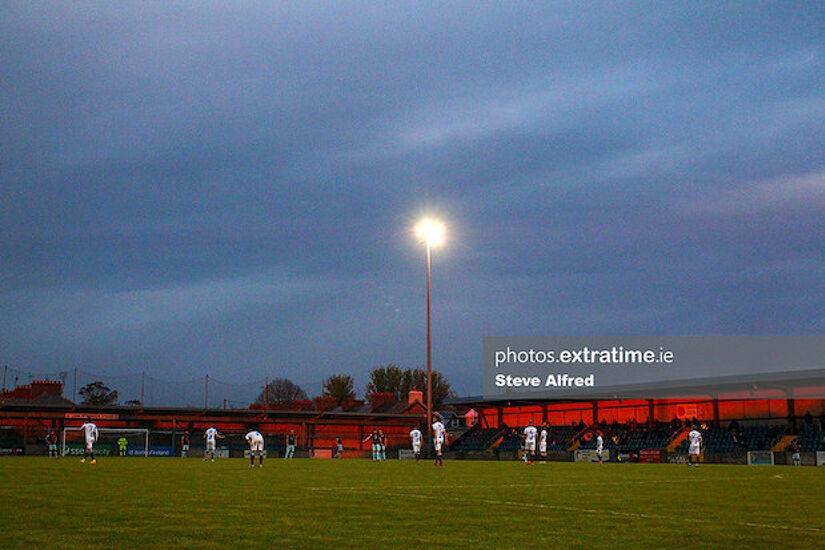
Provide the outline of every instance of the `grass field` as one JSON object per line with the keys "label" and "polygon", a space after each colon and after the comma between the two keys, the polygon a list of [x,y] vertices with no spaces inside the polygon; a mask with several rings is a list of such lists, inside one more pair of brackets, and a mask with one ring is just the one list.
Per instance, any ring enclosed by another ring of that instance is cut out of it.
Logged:
{"label": "grass field", "polygon": [[681,465],[548,463],[530,467],[517,462],[448,461],[442,469],[428,462],[348,460],[269,460],[263,468],[250,469],[246,460],[234,459],[206,462],[196,459],[140,458],[101,458],[96,465],[82,464],[75,458],[3,457],[0,461],[0,548],[425,548],[597,548],[601,546],[655,548],[822,548],[825,544],[825,468],[762,467],[707,465],[694,469]]}

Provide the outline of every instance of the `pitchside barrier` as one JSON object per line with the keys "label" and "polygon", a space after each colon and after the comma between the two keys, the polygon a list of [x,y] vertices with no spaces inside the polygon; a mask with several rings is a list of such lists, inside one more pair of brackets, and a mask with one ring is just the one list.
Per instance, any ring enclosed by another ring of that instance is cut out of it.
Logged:
{"label": "pitchside barrier", "polygon": [[127,456],[138,456],[161,457],[174,457],[174,451],[172,447],[150,446],[147,453],[141,448],[131,449],[127,449]]}
{"label": "pitchside barrier", "polygon": [[[793,465],[793,452],[778,451],[776,452],[768,451],[749,451],[747,454],[747,463],[750,465]],[[825,466],[825,452],[821,451],[815,452],[800,452],[800,464],[803,466]]]}
{"label": "pitchside barrier", "polygon": [[214,458],[222,459],[226,459],[230,458],[230,451],[228,447],[219,447],[215,450],[214,454]]}
{"label": "pitchside barrier", "polygon": [[323,459],[330,459],[333,457],[333,453],[332,449],[313,449],[310,454],[310,458]]}
{"label": "pitchside barrier", "polygon": [[[591,449],[579,449],[574,451],[574,462],[598,462],[598,458],[595,450]],[[607,463],[610,459],[610,451],[606,449],[602,451],[602,461]]]}
{"label": "pitchside barrier", "polygon": [[[793,453],[787,452],[757,451],[749,451],[747,454],[747,463],[750,465],[792,465],[793,461],[792,457]],[[825,466],[825,452],[821,451],[815,452],[804,452],[800,453],[801,463],[802,466]]]}

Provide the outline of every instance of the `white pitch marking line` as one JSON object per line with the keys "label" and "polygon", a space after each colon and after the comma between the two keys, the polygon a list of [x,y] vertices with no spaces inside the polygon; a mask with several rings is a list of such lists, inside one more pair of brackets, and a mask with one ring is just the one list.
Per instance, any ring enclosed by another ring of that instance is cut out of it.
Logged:
{"label": "white pitch marking line", "polygon": [[[384,496],[388,497],[392,496],[433,501],[450,501],[464,503],[473,500],[479,503],[486,504],[527,508],[556,510],[589,514],[647,519],[654,519],[671,520],[679,522],[698,523],[706,524],[713,523],[712,520],[688,518],[664,515],[614,511],[556,505],[487,499],[472,499],[452,497],[422,495],[418,494],[401,494],[382,491],[372,491],[360,489],[344,488],[309,488],[313,490],[323,490],[347,492],[353,494],[360,494]],[[800,532],[819,533],[823,530],[815,527],[798,527],[782,525],[750,522],[738,522],[737,525],[752,527]]]}
{"label": "white pitch marking line", "polygon": [[[636,480],[600,482],[598,486],[613,485],[662,484],[691,483],[715,481],[720,480],[698,479],[684,479],[680,480]],[[489,485],[490,489],[501,488],[533,487],[540,488],[565,487],[575,487],[579,486],[588,487],[592,487],[593,483],[589,482],[576,482],[574,483],[553,483],[541,484],[533,483],[505,484]],[[416,486],[392,486],[387,488],[394,490],[421,490],[422,488],[429,489],[450,489],[479,488],[478,484],[472,485],[427,485],[426,487]],[[310,487],[311,490],[325,491],[344,490],[350,489],[346,487]]]}
{"label": "white pitch marking line", "polygon": [[774,529],[795,531],[818,532],[822,529],[811,527],[807,528],[805,527],[801,527],[787,526],[771,524],[766,524],[750,522],[743,522],[739,525],[755,527]]}
{"label": "white pitch marking line", "polygon": [[[490,485],[489,488],[507,488],[530,487],[543,487],[547,488],[558,487],[572,487],[583,486],[590,487],[594,484],[590,482],[573,482],[569,483],[554,483],[542,484],[530,483]],[[600,482],[598,486],[612,485],[658,484],[659,483],[667,484],[676,483],[694,483],[698,481],[711,481],[709,480],[701,480],[685,479],[683,480],[671,480],[667,481],[659,480],[636,480]],[[452,485],[428,486],[427,488],[441,489],[464,488],[477,488],[480,486],[476,485]],[[392,487],[392,489],[421,489],[421,486],[400,486],[398,487]]]}

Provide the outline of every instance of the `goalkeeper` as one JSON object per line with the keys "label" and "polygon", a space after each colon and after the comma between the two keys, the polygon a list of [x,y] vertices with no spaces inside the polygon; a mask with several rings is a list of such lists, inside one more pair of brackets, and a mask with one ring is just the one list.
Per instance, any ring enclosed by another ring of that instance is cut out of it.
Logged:
{"label": "goalkeeper", "polygon": [[117,442],[119,454],[119,456],[123,457],[126,456],[127,452],[128,440],[124,437],[120,437]]}

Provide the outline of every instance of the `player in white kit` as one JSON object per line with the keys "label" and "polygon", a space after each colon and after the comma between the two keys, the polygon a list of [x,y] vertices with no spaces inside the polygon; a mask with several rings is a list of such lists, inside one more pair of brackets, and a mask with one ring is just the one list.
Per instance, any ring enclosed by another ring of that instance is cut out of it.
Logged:
{"label": "player in white kit", "polygon": [[602,464],[602,455],[604,442],[603,440],[603,436],[601,431],[597,432],[596,445],[596,454],[599,464]]}
{"label": "player in white kit", "polygon": [[524,430],[523,434],[524,440],[524,444],[525,462],[529,465],[534,464],[534,458],[536,447],[537,428],[533,424],[532,419]]}
{"label": "player in white kit", "polygon": [[411,440],[413,453],[414,452],[415,459],[417,462],[420,458],[422,435],[421,431],[417,428],[413,428],[409,434]]}
{"label": "player in white kit", "polygon": [[695,428],[688,434],[688,438],[690,441],[688,459],[688,466],[698,466],[701,450],[702,434]]}
{"label": "player in white kit", "polygon": [[254,467],[254,460],[256,453],[259,458],[259,466],[263,468],[264,454],[263,456],[264,446],[264,438],[256,429],[247,433],[245,437],[250,446],[250,467]]}
{"label": "player in white kit", "polygon": [[548,433],[546,428],[543,426],[539,436],[539,451],[542,461],[546,461],[547,455],[547,439]]}
{"label": "player in white kit", "polygon": [[204,434],[204,437],[206,441],[204,456],[204,460],[211,459],[212,463],[214,461],[216,449],[216,438],[224,438],[213,425],[209,427]]}
{"label": "player in white kit", "polygon": [[432,424],[433,440],[436,455],[434,464],[437,466],[443,466],[442,448],[445,443],[446,437],[446,428],[436,414],[436,421]]}
{"label": "player in white kit", "polygon": [[85,462],[88,455],[91,457],[91,464],[96,464],[96,460],[93,447],[98,440],[99,432],[97,426],[93,423],[89,417],[87,417],[85,423],[81,426],[81,430],[84,432],[85,442],[85,448],[83,457],[80,462]]}

